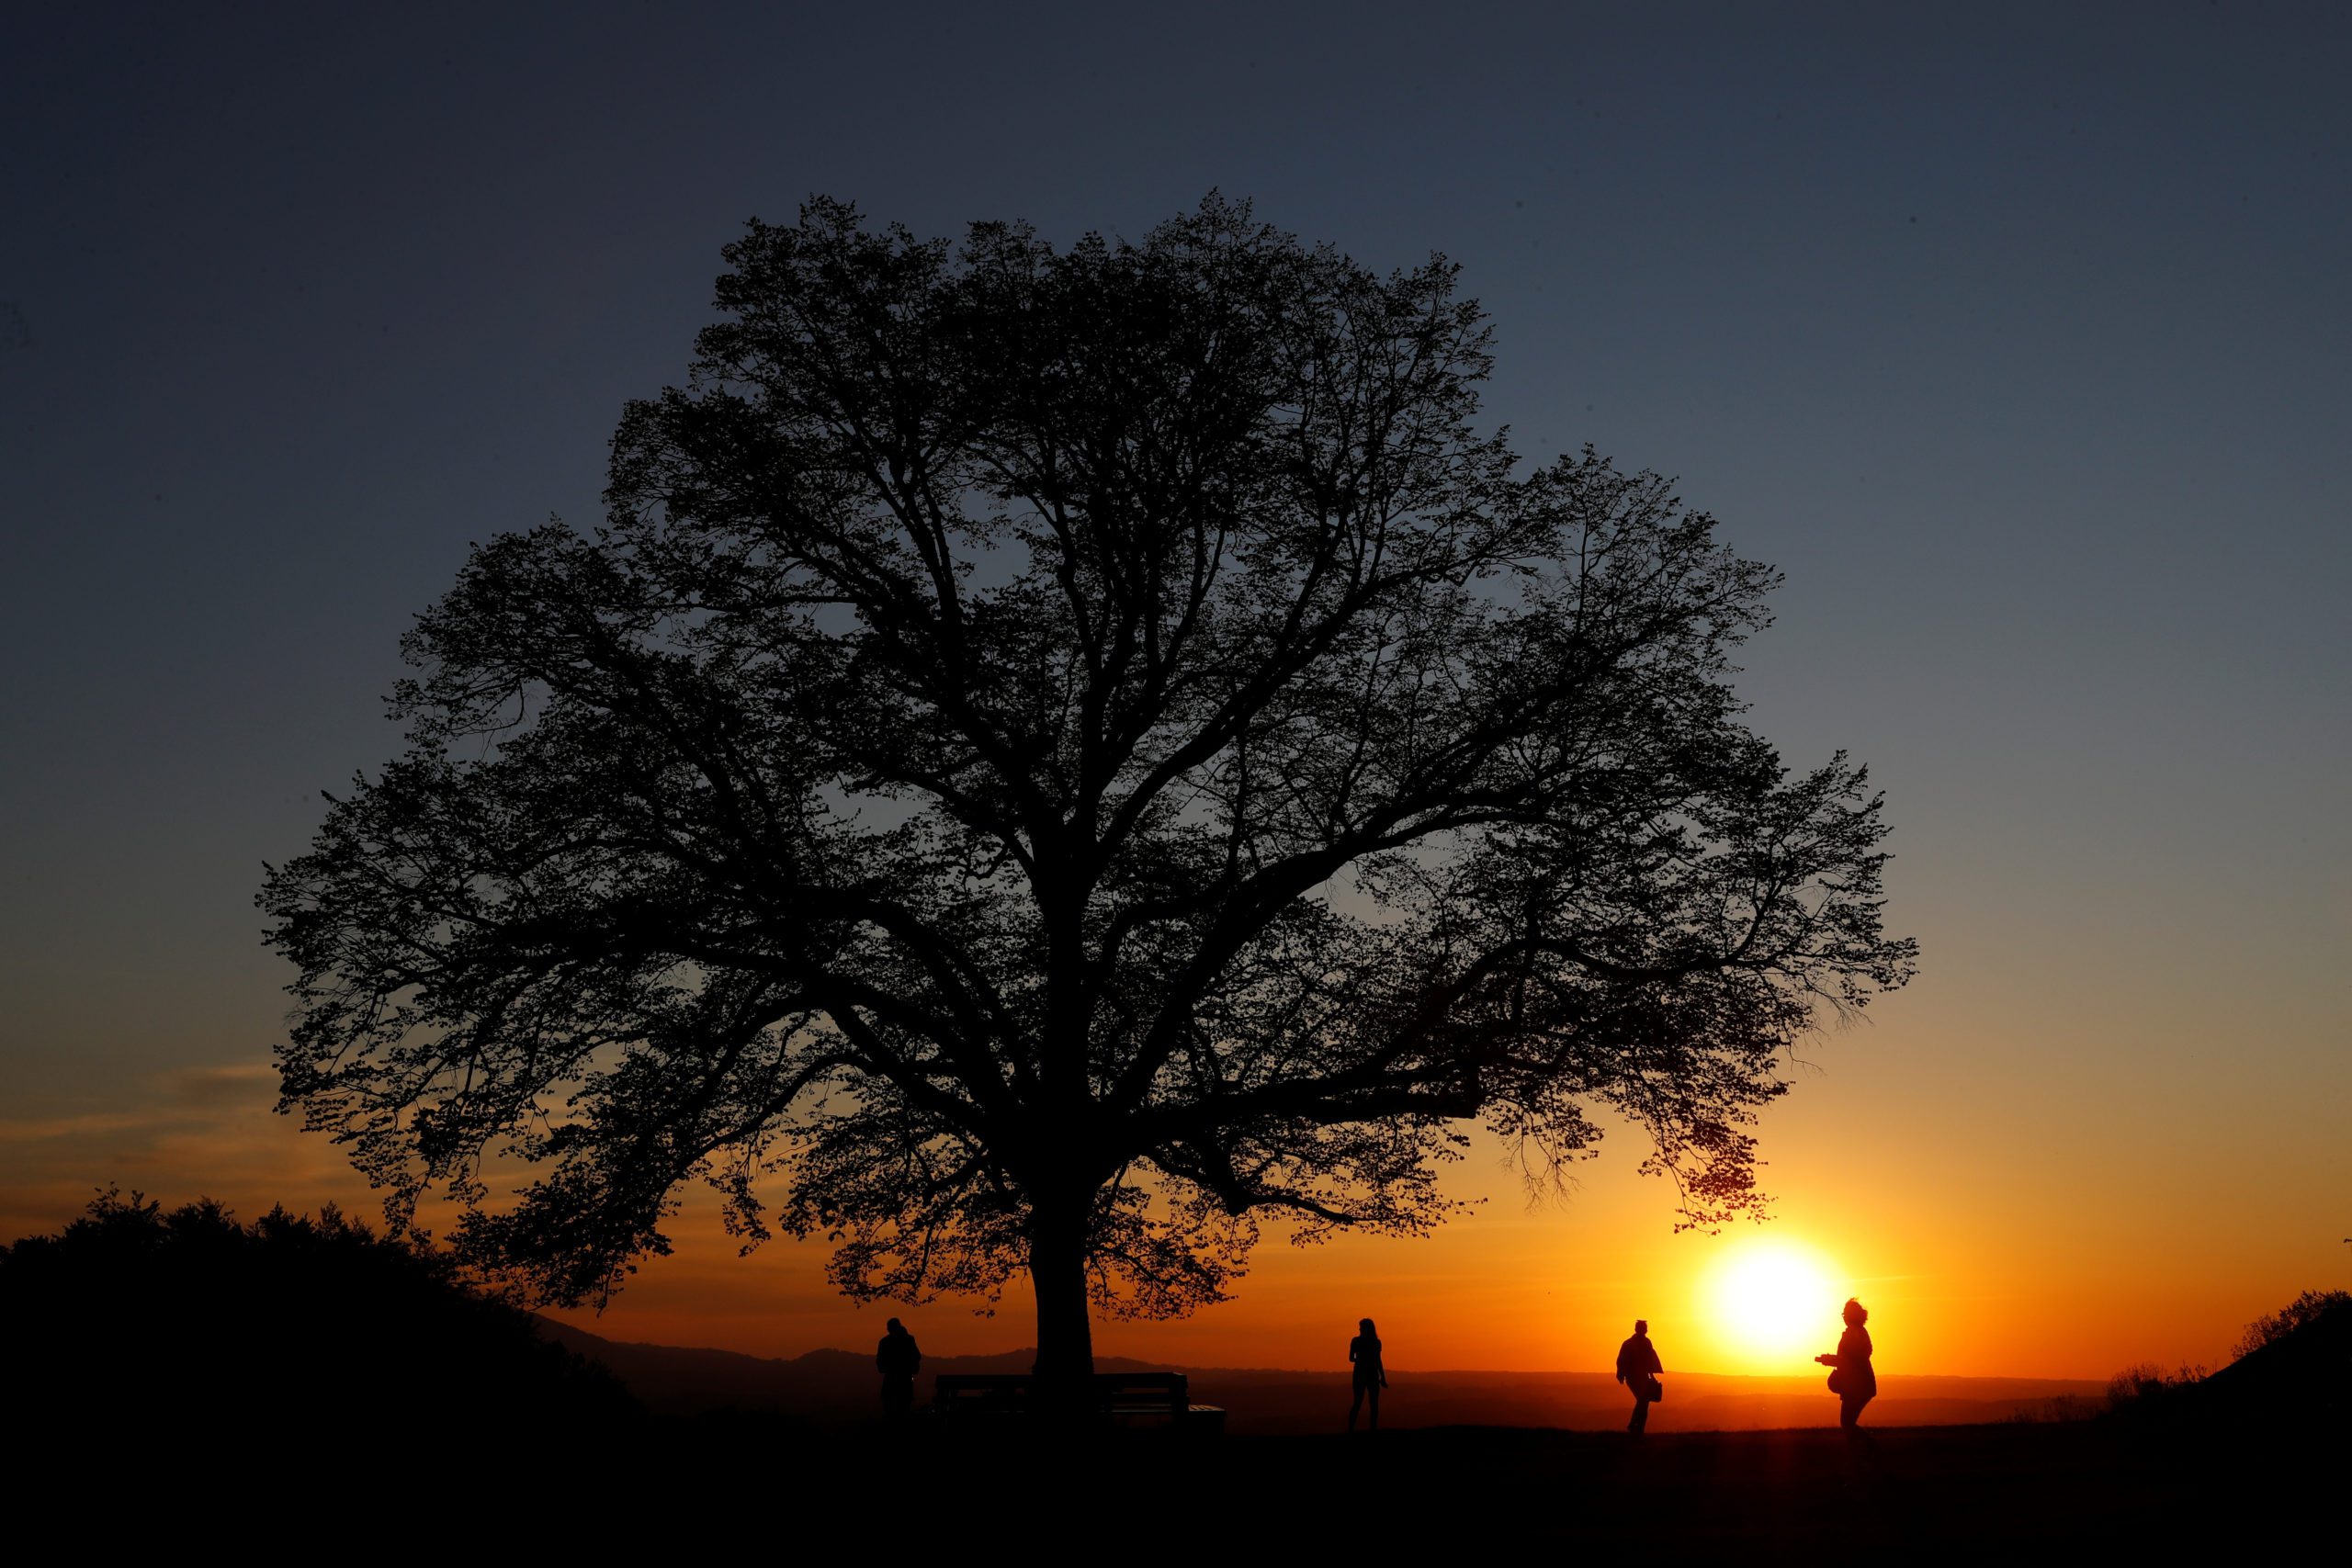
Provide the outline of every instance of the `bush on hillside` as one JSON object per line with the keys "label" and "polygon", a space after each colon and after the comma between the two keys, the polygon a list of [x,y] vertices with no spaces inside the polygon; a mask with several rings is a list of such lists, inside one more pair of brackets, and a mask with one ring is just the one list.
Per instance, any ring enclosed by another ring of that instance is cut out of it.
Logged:
{"label": "bush on hillside", "polygon": [[403,1446],[419,1458],[522,1420],[560,1438],[588,1422],[605,1428],[636,1416],[636,1403],[606,1371],[539,1337],[528,1313],[469,1285],[445,1253],[382,1237],[329,1205],[314,1218],[277,1208],[247,1225],[209,1198],[165,1212],[159,1201],[109,1189],[59,1234],[24,1238],[0,1251],[0,1330],[23,1374],[11,1380],[11,1427],[36,1438],[88,1438],[136,1452],[164,1443],[212,1459],[260,1452],[320,1459]]}
{"label": "bush on hillside", "polygon": [[2352,1292],[2342,1291],[2306,1291],[2281,1311],[2258,1319],[2249,1325],[2234,1348],[2233,1356],[2240,1359],[2288,1339],[2291,1336],[2302,1331],[2322,1332],[2322,1324],[2336,1314],[2346,1314],[2346,1322],[2352,1325]]}
{"label": "bush on hillside", "polygon": [[2109,1411],[2143,1410],[2165,1403],[2197,1385],[2208,1373],[2204,1367],[2183,1366],[2168,1373],[2154,1363],[2140,1363],[2118,1372],[2109,1381],[2108,1390]]}

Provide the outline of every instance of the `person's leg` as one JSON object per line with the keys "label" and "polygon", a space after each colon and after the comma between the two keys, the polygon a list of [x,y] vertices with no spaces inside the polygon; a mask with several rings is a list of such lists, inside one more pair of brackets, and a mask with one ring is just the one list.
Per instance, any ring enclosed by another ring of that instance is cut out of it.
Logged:
{"label": "person's leg", "polygon": [[1369,1385],[1367,1390],[1370,1403],[1368,1428],[1374,1430],[1378,1428],[1381,1394],[1381,1386],[1375,1382]]}
{"label": "person's leg", "polygon": [[1353,1395],[1348,1417],[1348,1430],[1353,1431],[1365,1397],[1366,1386],[1360,1382],[1353,1387]]}
{"label": "person's leg", "polygon": [[1633,1414],[1629,1423],[1628,1431],[1637,1435],[1645,1431],[1647,1411],[1651,1402],[1637,1396],[1634,1403]]}
{"label": "person's leg", "polygon": [[1840,1406],[1840,1427],[1851,1431],[1856,1429],[1862,1402],[1850,1396],[1841,1396]]}

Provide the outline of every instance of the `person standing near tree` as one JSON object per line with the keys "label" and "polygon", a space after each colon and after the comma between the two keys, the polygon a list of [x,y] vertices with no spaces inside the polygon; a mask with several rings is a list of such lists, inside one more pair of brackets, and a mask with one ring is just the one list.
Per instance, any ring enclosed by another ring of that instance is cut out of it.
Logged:
{"label": "person standing near tree", "polygon": [[914,1380],[922,1359],[916,1341],[896,1316],[888,1320],[887,1332],[877,1346],[876,1366],[883,1378],[882,1399],[886,1420],[894,1423],[905,1420],[912,1410]]}
{"label": "person standing near tree", "polygon": [[1648,1405],[1662,1398],[1662,1386],[1657,1380],[1663,1371],[1662,1363],[1647,1334],[1647,1320],[1636,1320],[1633,1335],[1621,1345],[1616,1362],[1616,1379],[1634,1393],[1634,1406],[1626,1430],[1638,1437],[1645,1430]]}

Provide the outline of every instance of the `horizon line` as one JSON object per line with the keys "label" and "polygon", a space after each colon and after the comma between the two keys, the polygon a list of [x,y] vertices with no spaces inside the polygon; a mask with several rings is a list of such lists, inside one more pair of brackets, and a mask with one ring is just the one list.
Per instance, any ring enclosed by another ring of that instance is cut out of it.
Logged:
{"label": "horizon line", "polygon": [[[816,1355],[833,1354],[864,1360],[871,1352],[841,1346],[821,1346],[791,1354],[765,1354],[715,1346],[692,1346],[638,1339],[616,1339],[535,1312],[534,1316],[605,1343],[630,1348],[717,1353],[785,1364]],[[1097,1361],[1125,1360],[1182,1372],[1279,1373],[1289,1375],[1349,1377],[1348,1369],[1190,1363],[1111,1352],[1095,1356]],[[1613,1378],[1613,1371],[1606,1369],[1561,1368],[1443,1367],[1426,1369],[1388,1369],[1392,1374],[1410,1377],[1468,1376],[1590,1376]],[[1981,1382],[2107,1383],[2118,1374],[2052,1375],[2012,1373],[1961,1373],[1915,1371],[1880,1372],[1881,1379],[1938,1379]],[[1659,1375],[1756,1380],[1813,1377],[1814,1371],[1749,1372],[1671,1368]],[[1035,1354],[1035,1345],[997,1351],[925,1351],[925,1360],[996,1359]]]}

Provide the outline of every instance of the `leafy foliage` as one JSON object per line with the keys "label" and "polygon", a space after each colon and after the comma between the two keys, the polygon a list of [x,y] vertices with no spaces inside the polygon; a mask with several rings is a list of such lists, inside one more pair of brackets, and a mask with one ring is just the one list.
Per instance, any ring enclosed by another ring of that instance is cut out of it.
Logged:
{"label": "leafy foliage", "polygon": [[408,639],[407,753],[334,804],[311,852],[267,880],[271,941],[300,968],[284,1102],[346,1143],[401,1216],[435,1183],[478,1203],[502,1158],[545,1167],[510,1208],[479,1207],[459,1239],[559,1301],[602,1297],[662,1235],[683,1183],[708,1180],[747,1247],[781,1229],[832,1240],[837,1280],[860,1297],[995,1291],[1026,1267],[1048,1303],[1167,1315],[1221,1297],[1269,1214],[1306,1241],[1342,1225],[1413,1234],[1446,1214],[1435,1173],[1482,1118],[1544,1182],[1593,1145],[1601,1107],[1642,1125],[1696,1224],[1756,1202],[1751,1121],[1799,1033],[1909,976],[1913,947],[1881,933],[1880,802],[1844,757],[1797,773],[1738,721],[1730,653],[1764,622],[1772,570],[1735,557],[1656,475],[1623,475],[1590,451],[1532,469],[1474,423],[1491,335],[1443,260],[1384,278],[1214,198],[1134,243],[1092,237],[1060,252],[1017,225],[981,223],[956,250],[822,201],[735,241],[689,385],[628,408],[615,439],[606,524],[591,534],[555,524],[487,543]]}

